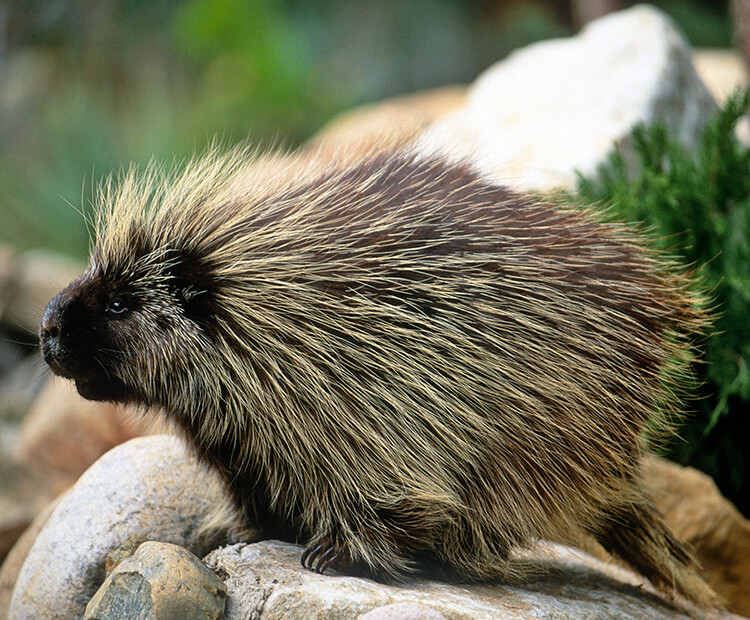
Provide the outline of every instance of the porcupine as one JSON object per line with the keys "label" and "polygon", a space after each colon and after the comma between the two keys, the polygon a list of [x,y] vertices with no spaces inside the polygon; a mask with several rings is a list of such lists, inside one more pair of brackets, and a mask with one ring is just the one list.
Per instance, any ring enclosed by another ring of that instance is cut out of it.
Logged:
{"label": "porcupine", "polygon": [[305,543],[304,566],[322,573],[330,568],[399,582],[430,565],[464,580],[502,580],[512,577],[509,553],[538,539],[592,536],[667,593],[676,591],[705,606],[715,601],[684,547],[672,536],[647,497],[639,477],[643,432],[657,408],[674,408],[669,366],[691,355],[692,338],[703,317],[683,275],[664,268],[628,231],[581,210],[522,195],[480,178],[465,166],[400,150],[376,150],[356,161],[277,156],[255,160],[246,149],[222,153],[214,150],[174,173],[151,166],[105,183],[99,192],[95,244],[87,270],[49,302],[40,327],[42,354],[54,373],[72,379],[83,397],[158,408],[181,429],[202,460],[220,473],[243,520],[267,537]]}

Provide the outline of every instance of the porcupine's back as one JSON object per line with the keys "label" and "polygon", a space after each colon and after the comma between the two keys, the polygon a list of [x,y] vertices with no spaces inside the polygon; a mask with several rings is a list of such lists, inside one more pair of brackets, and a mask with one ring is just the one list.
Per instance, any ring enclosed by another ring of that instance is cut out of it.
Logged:
{"label": "porcupine's back", "polygon": [[[431,556],[470,577],[505,576],[507,551],[536,537],[592,533],[663,588],[672,586],[702,601],[685,553],[653,513],[638,484],[641,433],[658,405],[669,405],[663,381],[668,364],[687,354],[686,342],[699,321],[678,277],[666,275],[620,228],[600,224],[587,215],[537,201],[482,182],[462,167],[402,154],[378,154],[355,163],[301,166],[299,160],[269,160],[247,169],[241,156],[207,159],[167,189],[133,182],[105,199],[114,209],[101,227],[97,261],[136,264],[143,256],[168,257],[194,282],[193,320],[201,329],[174,366],[192,370],[179,395],[164,387],[153,398],[184,426],[202,455],[223,473],[245,514],[272,534],[322,540],[333,535],[357,562],[394,577],[409,569],[411,556]],[[189,405],[186,390],[201,402]]]}

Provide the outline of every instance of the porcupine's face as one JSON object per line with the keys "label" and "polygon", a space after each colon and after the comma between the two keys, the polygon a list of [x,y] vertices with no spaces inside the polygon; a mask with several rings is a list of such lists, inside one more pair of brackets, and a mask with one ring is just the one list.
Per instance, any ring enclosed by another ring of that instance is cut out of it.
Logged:
{"label": "porcupine's face", "polygon": [[79,393],[87,399],[154,404],[163,400],[164,378],[180,366],[177,356],[191,347],[198,346],[199,332],[195,323],[188,318],[186,310],[197,303],[195,289],[176,276],[173,269],[159,272],[152,261],[140,272],[137,264],[122,274],[111,268],[107,271],[94,264],[80,277],[63,289],[47,306],[40,327],[40,341],[43,358],[55,374],[74,380]]}

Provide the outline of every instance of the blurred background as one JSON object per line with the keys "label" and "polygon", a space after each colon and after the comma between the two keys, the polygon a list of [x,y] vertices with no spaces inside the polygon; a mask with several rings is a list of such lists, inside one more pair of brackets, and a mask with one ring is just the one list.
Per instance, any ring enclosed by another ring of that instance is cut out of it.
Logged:
{"label": "blurred background", "polygon": [[[515,48],[540,39],[570,35],[598,11],[634,4],[618,0],[571,1],[471,0],[321,0],[0,0],[0,237],[22,248],[42,246],[84,258],[89,240],[79,210],[88,208],[98,180],[131,161],[183,159],[218,136],[225,144],[244,140],[293,146],[309,136],[340,111],[356,105],[447,84],[464,84]],[[729,47],[733,39],[727,3],[714,0],[663,0],[655,3],[677,21],[695,47]]]}

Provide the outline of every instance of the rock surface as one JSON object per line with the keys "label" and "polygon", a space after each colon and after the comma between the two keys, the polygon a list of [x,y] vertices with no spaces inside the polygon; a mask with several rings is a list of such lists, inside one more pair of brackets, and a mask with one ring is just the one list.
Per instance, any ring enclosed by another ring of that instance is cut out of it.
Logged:
{"label": "rock surface", "polygon": [[748,73],[741,57],[737,51],[730,49],[698,49],[693,56],[693,63],[698,74],[716,101],[724,101],[739,88],[747,87],[748,81]]}
{"label": "rock surface", "polygon": [[[8,367],[0,371],[0,422],[10,426],[17,427],[19,423],[25,416],[44,385],[47,374],[36,350],[30,353],[26,353],[25,348],[5,340],[7,332],[0,332],[0,337],[3,341],[0,347],[1,364]],[[11,445],[15,443],[15,436],[12,442],[4,441],[5,437],[0,437],[0,453],[8,452]]]}
{"label": "rock surface", "polygon": [[5,445],[0,448],[0,561],[40,510],[63,491],[71,486],[82,473],[105,452],[126,440],[144,433],[148,428],[144,421],[133,420],[123,407],[83,400],[76,392],[72,382],[51,377],[41,371],[39,358],[32,360],[35,373],[48,380],[18,428],[2,428],[2,438]]}
{"label": "rock surface", "polygon": [[441,152],[456,160],[470,161],[476,169],[488,177],[517,188],[542,191],[575,187],[576,171],[592,175],[617,143],[628,156],[630,132],[636,124],[663,121],[686,145],[694,145],[707,119],[717,106],[694,70],[689,46],[668,17],[653,7],[642,5],[591,22],[574,38],[541,42],[518,51],[484,72],[469,89],[466,105],[438,120],[416,140],[420,152]]}
{"label": "rock surface", "polygon": [[147,421],[134,419],[123,406],[86,400],[78,394],[72,381],[50,376],[21,425],[18,440],[13,453],[13,460],[37,472],[42,472],[60,480],[61,485],[66,486],[74,481],[105,452],[129,439],[143,434],[147,429]]}
{"label": "rock surface", "polygon": [[678,465],[662,459],[650,458],[644,462],[644,473],[657,506],[672,531],[692,548],[701,567],[704,578],[727,602],[728,609],[744,616],[750,616],[750,522],[727,500],[723,497],[711,478],[695,469]]}
{"label": "rock surface", "polygon": [[120,620],[124,618],[137,618],[141,620],[219,620],[223,615],[226,597],[226,588],[223,582],[194,555],[182,547],[170,543],[146,542],[139,546],[134,555],[122,561],[108,577],[86,607],[84,620]]}
{"label": "rock surface", "polygon": [[64,495],[49,503],[45,508],[40,511],[18,539],[0,567],[0,618],[8,618],[11,599],[13,594],[13,590],[24,562],[38,534],[44,526],[52,512]]}
{"label": "rock surface", "polygon": [[397,603],[376,608],[360,616],[359,620],[447,620],[444,615],[429,607],[411,603]]}
{"label": "rock surface", "polygon": [[223,503],[225,499],[215,478],[198,465],[178,439],[166,436],[151,436],[134,439],[110,451],[95,463],[70,490],[54,510],[37,536],[23,564],[14,588],[9,615],[12,620],[24,620],[28,618],[67,619],[82,616],[85,606],[105,578],[105,560],[111,550],[130,541],[157,540],[179,544],[198,554],[206,553],[213,543],[198,536],[198,531],[214,507]]}
{"label": "rock surface", "polygon": [[438,119],[459,108],[465,103],[466,86],[447,86],[438,89],[390,99],[376,104],[362,106],[345,112],[335,118],[312,137],[305,147],[314,150],[366,150],[373,144],[382,145],[386,143],[395,149],[412,140]]}
{"label": "rock surface", "polygon": [[13,463],[0,460],[0,513],[0,564],[15,542],[36,516],[59,492],[57,486],[45,476],[38,475]]}
{"label": "rock surface", "polygon": [[388,586],[365,579],[343,576],[319,575],[306,570],[300,566],[301,547],[275,541],[265,541],[249,545],[232,545],[212,552],[203,560],[225,580],[229,596],[225,612],[225,620],[253,618],[291,619],[321,617],[333,620],[354,618],[385,605],[407,604],[425,607],[451,619],[481,620],[550,618],[563,619],[598,618],[636,618],[647,620],[687,618],[691,610],[701,617],[729,617],[725,614],[707,614],[693,608],[677,608],[666,602],[636,575],[613,565],[600,562],[579,551],[553,544],[540,545],[540,549],[525,559],[518,559],[532,569],[532,575],[519,583],[506,585],[460,585],[435,582],[419,582],[403,586]]}
{"label": "rock surface", "polygon": [[54,496],[53,490],[46,480],[28,474],[23,468],[15,467],[0,456],[0,567],[13,546],[45,504],[45,499],[48,503]]}
{"label": "rock surface", "polygon": [[[709,50],[697,50],[693,57],[695,68],[701,78],[716,101],[723,102],[737,90],[748,86],[748,70],[739,53],[735,50]],[[745,144],[750,144],[750,119],[747,114],[737,123],[736,133],[739,139]]]}
{"label": "rock surface", "polygon": [[[5,259],[9,267],[0,270],[0,289],[3,293],[4,301],[0,318],[4,322],[36,335],[43,311],[49,301],[74,278],[81,274],[85,266],[81,261],[43,250],[32,250]],[[6,247],[5,254],[9,251]]]}

